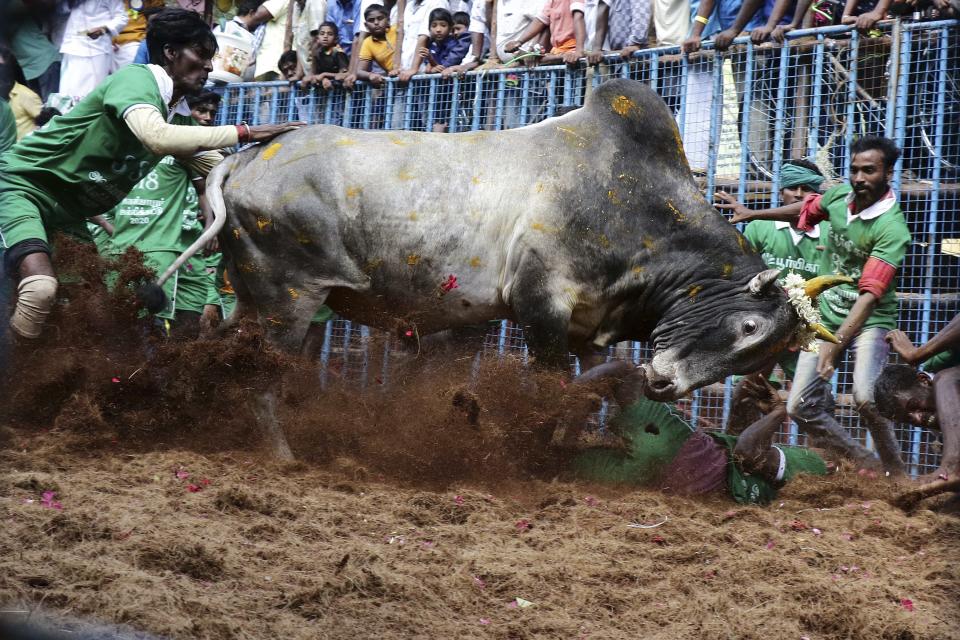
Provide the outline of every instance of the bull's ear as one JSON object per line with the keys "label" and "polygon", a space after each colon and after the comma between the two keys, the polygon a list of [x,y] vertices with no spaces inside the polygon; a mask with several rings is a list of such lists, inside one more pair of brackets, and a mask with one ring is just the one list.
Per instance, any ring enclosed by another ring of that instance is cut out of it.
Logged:
{"label": "bull's ear", "polygon": [[776,269],[769,269],[759,273],[751,279],[747,286],[747,290],[752,294],[759,297],[763,296],[770,292],[780,274],[780,270]]}

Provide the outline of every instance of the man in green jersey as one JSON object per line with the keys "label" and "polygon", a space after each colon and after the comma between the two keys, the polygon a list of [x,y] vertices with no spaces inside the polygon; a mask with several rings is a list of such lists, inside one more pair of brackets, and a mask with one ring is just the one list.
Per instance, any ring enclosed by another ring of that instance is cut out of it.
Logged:
{"label": "man in green jersey", "polygon": [[[187,171],[173,156],[166,156],[143,178],[117,206],[104,216],[110,224],[110,236],[99,250],[107,256],[119,256],[132,246],[144,254],[144,264],[160,274],[191,244],[201,235],[202,227],[198,220],[198,195]],[[200,256],[193,256],[163,286],[167,301],[167,306],[156,314],[165,333],[186,338],[196,337],[200,330],[200,319],[207,305],[215,296],[213,275],[207,273],[204,259]]]}
{"label": "man in green jersey", "polygon": [[[738,502],[766,504],[773,500],[784,483],[801,473],[824,475],[828,468],[821,457],[808,449],[771,444],[773,437],[786,416],[786,410],[776,391],[762,378],[752,381],[747,389],[754,402],[763,408],[765,415],[752,424],[739,436],[694,430],[666,404],[654,402],[643,397],[645,382],[643,370],[623,361],[614,361],[594,368],[578,378],[574,384],[582,384],[602,379],[614,381],[614,396],[622,412],[612,421],[611,428],[624,440],[625,448],[591,448],[577,455],[573,461],[573,474],[581,480],[657,487],[672,493],[691,495],[724,489]],[[583,422],[589,409],[569,414],[572,420]]]}
{"label": "man in green jersey", "polygon": [[147,43],[153,65],[130,65],[111,75],[68,114],[53,120],[47,127],[20,141],[0,157],[0,239],[5,250],[5,271],[18,280],[18,300],[10,322],[15,332],[25,338],[37,338],[56,298],[57,283],[50,258],[49,232],[71,227],[85,234],[84,220],[113,208],[166,155],[178,156],[199,175],[205,175],[222,157],[213,150],[247,141],[266,141],[301,124],[194,128],[184,96],[198,92],[206,81],[217,45],[209,27],[196,12],[171,7],[156,15],[148,27]]}
{"label": "man in green jersey", "polygon": [[[824,221],[806,231],[797,228],[787,221],[753,220],[744,228],[744,236],[761,256],[768,267],[780,269],[783,276],[794,272],[806,279],[818,276],[823,244],[830,224]],[[810,161],[800,159],[784,162],[780,177],[780,200],[784,206],[800,202],[808,195],[819,193],[824,177],[818,167]],[[733,409],[728,424],[728,431],[737,434],[756,419],[756,412],[752,409],[749,397],[744,394],[738,384],[734,391],[732,402]],[[725,192],[720,191],[714,195],[719,201],[717,209],[731,211],[734,215],[748,213],[750,209]],[[799,353],[795,351],[784,353],[777,361],[787,378],[793,378]],[[773,364],[767,370],[758,373],[764,377],[771,375]]]}
{"label": "man in green jersey", "polygon": [[830,226],[821,268],[823,273],[845,275],[858,281],[856,285],[841,285],[823,293],[818,301],[823,324],[836,335],[839,345],[818,340],[819,353],[801,352],[788,403],[788,411],[801,430],[810,435],[814,443],[863,461],[873,459],[872,453],[851,439],[832,414],[834,403],[830,385],[836,363],[846,348],[854,346],[853,398],[860,416],[872,435],[884,467],[891,473],[903,473],[903,466],[891,422],[878,413],[874,398],[874,384],[888,358],[887,333],[896,328],[897,307],[895,281],[911,238],[905,219],[889,183],[900,151],[890,139],[869,135],[856,141],[851,147],[850,183],[831,188],[822,195],[810,195],[802,202],[760,212],[750,212],[734,216],[733,222],[762,219],[795,221],[797,228],[808,229],[823,220],[829,220]]}

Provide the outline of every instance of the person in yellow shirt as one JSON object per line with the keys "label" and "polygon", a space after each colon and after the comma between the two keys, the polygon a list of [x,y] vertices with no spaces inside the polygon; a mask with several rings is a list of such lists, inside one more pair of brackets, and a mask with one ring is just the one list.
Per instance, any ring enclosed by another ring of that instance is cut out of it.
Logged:
{"label": "person in yellow shirt", "polygon": [[15,117],[18,141],[36,129],[35,119],[40,114],[43,104],[39,96],[27,87],[19,83],[15,83],[9,95],[9,103]]}
{"label": "person in yellow shirt", "polygon": [[365,24],[369,37],[364,40],[359,55],[359,62],[357,70],[357,78],[369,82],[372,86],[383,86],[384,78],[381,74],[371,71],[373,60],[385,71],[392,75],[397,39],[396,27],[389,25],[389,15],[383,5],[373,4],[366,8],[364,15]]}

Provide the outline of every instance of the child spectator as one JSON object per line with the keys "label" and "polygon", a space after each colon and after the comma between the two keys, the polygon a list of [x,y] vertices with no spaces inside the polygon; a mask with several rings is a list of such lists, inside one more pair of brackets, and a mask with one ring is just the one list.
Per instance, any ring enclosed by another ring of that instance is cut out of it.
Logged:
{"label": "child spectator", "polygon": [[468,32],[470,21],[470,16],[467,12],[459,11],[453,14],[453,33],[455,37],[459,38]]}
{"label": "child spectator", "polygon": [[345,76],[349,67],[349,59],[338,44],[339,37],[337,25],[329,21],[324,21],[316,30],[311,32],[315,37],[312,55],[312,73],[305,76],[301,83],[303,87],[319,84],[326,90],[332,89],[334,80],[341,81]]}
{"label": "child spectator", "polygon": [[[447,69],[460,64],[470,47],[471,43],[469,33],[459,38],[453,35],[453,19],[450,12],[443,8],[436,8],[429,14],[429,25],[430,39],[428,45],[418,53],[426,60],[426,73],[442,73]],[[449,112],[452,101],[452,88],[447,82],[437,87],[435,96],[436,118],[432,126],[434,132],[446,132]]]}
{"label": "child spectator", "polygon": [[584,4],[582,0],[548,0],[536,18],[518,38],[505,44],[503,48],[506,53],[516,52],[523,43],[541,34],[545,29],[549,29],[551,50],[540,62],[549,64],[558,58],[568,64],[575,64],[583,55],[587,35],[584,14]]}
{"label": "child spectator", "polygon": [[280,70],[282,77],[291,82],[297,81],[297,64],[298,60],[296,51],[288,50],[281,55],[278,61],[277,65]]}
{"label": "child spectator", "polygon": [[397,38],[396,28],[389,25],[389,16],[384,6],[379,4],[371,4],[365,11],[364,18],[366,31],[369,35],[363,42],[360,50],[357,77],[368,82],[373,86],[378,87],[383,85],[384,78],[381,74],[369,71],[374,60],[381,68],[389,73],[394,70],[394,55],[396,50]]}
{"label": "child spectator", "polygon": [[420,53],[427,61],[426,73],[438,73],[449,67],[459,64],[469,49],[470,45],[469,35],[459,38],[453,35],[453,19],[449,11],[443,8],[433,9],[429,17],[430,39],[428,47]]}

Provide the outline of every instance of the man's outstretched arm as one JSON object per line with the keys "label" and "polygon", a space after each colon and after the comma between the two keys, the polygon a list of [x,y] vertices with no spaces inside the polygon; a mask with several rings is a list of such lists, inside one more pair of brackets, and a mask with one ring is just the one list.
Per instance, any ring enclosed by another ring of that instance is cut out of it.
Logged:
{"label": "man's outstretched arm", "polygon": [[903,331],[899,330],[892,331],[885,337],[892,347],[908,364],[915,365],[925,361],[937,354],[950,349],[960,349],[960,315],[957,315],[950,323],[923,345],[916,347]]}

